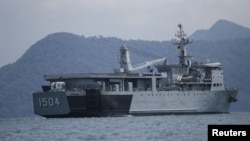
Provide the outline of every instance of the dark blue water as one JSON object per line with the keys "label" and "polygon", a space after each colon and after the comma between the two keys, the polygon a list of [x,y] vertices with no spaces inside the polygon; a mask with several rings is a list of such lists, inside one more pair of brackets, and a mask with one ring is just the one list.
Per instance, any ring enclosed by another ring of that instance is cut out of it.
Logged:
{"label": "dark blue water", "polygon": [[62,119],[58,118],[54,119],[36,118],[30,118],[0,119],[0,141],[17,141],[21,140],[28,141],[49,141],[56,140],[61,141],[65,140],[76,141],[126,141],[173,141],[171,140],[180,141],[207,141],[207,124],[250,124],[250,113],[231,113],[229,114],[218,114],[196,115],[176,115],[154,116],[141,116],[133,117],[135,116],[120,117],[86,118],[64,118]]}

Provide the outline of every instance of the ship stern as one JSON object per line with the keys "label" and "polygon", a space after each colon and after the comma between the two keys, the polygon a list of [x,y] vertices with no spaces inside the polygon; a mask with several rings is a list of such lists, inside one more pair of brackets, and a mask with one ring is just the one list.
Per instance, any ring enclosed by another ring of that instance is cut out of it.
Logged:
{"label": "ship stern", "polygon": [[57,116],[62,116],[66,115],[70,113],[70,110],[67,98],[66,93],[62,91],[58,91],[54,92],[37,92],[33,93],[33,100],[34,112],[37,116],[38,115],[45,117],[52,117],[56,115]]}

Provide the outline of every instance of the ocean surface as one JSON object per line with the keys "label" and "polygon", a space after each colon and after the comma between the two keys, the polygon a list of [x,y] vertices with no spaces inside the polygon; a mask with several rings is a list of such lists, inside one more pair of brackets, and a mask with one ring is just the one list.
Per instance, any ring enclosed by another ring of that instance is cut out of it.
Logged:
{"label": "ocean surface", "polygon": [[0,119],[0,141],[65,141],[113,141],[207,141],[207,126],[210,124],[232,124],[236,125],[240,124],[250,124],[250,113],[238,112],[227,114],[215,114],[193,115],[175,115],[153,116],[136,116],[116,117],[82,118],[57,118],[49,119],[38,117],[26,118],[22,118]]}

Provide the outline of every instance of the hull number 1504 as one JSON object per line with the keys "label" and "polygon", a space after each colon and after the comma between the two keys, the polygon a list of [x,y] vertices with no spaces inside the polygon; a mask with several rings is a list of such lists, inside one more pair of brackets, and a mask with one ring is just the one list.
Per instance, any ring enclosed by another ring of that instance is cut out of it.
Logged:
{"label": "hull number 1504", "polygon": [[37,99],[39,100],[39,106],[42,107],[51,107],[58,106],[59,107],[60,106],[60,102],[58,98],[59,97],[43,97],[45,98],[41,98]]}

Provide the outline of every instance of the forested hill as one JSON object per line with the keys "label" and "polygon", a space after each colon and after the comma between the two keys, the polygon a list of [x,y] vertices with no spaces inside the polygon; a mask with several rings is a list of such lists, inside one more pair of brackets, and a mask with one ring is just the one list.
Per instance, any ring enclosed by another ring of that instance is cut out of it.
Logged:
{"label": "forested hill", "polygon": [[[169,63],[177,63],[178,57],[178,53],[172,45],[170,41],[158,42],[160,41],[128,40],[124,40],[113,37],[101,37],[103,36],[87,37],[81,36],[70,33],[61,32],[52,34],[49,35],[32,45],[23,56],[14,63],[6,65],[0,69],[0,117],[32,116],[33,114],[32,92],[35,91],[41,90],[40,85],[47,83],[43,79],[43,75],[47,74],[64,73],[93,72],[112,72],[114,68],[118,68],[118,50],[121,45],[125,44],[125,45],[145,51],[161,57],[167,57]],[[195,40],[194,43],[188,46],[188,52],[194,56],[194,60],[202,61],[221,62],[224,70],[224,77],[226,85],[240,88],[239,98],[238,102],[232,104],[231,111],[250,111],[250,105],[248,101],[250,100],[249,92],[250,76],[250,67],[249,62],[250,58],[249,54],[250,50],[250,38],[246,37],[247,38],[236,37],[238,38],[211,41],[207,40]],[[153,59],[133,53],[131,53],[132,64],[136,64],[148,60]]]}

